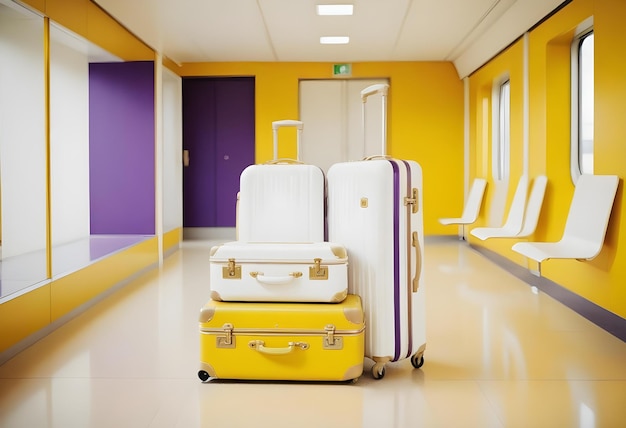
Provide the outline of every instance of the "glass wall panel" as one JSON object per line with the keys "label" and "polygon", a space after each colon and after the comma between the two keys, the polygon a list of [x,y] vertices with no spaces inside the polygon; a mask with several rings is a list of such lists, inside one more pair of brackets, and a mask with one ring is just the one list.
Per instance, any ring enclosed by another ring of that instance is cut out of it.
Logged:
{"label": "glass wall panel", "polygon": [[46,231],[47,224],[46,205],[47,185],[46,162],[45,90],[44,37],[44,21],[42,17],[10,1],[0,0],[0,152],[1,266],[0,299],[31,287],[47,279]]}

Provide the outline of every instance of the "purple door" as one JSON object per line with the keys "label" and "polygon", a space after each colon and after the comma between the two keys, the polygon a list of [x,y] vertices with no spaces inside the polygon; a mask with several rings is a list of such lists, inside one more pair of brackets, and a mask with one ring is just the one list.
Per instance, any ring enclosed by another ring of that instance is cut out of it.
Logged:
{"label": "purple door", "polygon": [[183,169],[183,227],[234,227],[236,216],[236,196],[239,189],[239,177],[242,170],[249,165],[254,163],[255,124],[254,109],[254,78],[183,78],[183,149],[189,152],[189,164]]}

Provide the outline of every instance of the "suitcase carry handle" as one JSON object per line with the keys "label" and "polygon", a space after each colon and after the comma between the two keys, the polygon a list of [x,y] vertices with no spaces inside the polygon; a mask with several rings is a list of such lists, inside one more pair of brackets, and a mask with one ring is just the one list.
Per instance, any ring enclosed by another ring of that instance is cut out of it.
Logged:
{"label": "suitcase carry handle", "polygon": [[366,149],[366,122],[365,105],[368,97],[377,94],[381,94],[382,102],[382,140],[381,155],[387,155],[387,142],[386,140],[387,132],[386,128],[387,124],[387,98],[389,86],[388,84],[375,84],[365,88],[361,91],[362,107],[362,119],[363,141],[363,150],[364,156]]}
{"label": "suitcase carry handle", "polygon": [[265,276],[263,272],[250,272],[250,276],[254,278],[260,283],[267,285],[282,285],[290,283],[293,280],[302,276],[302,272],[292,272],[285,276]]}
{"label": "suitcase carry handle", "polygon": [[288,347],[277,348],[265,347],[264,341],[260,340],[253,340],[248,343],[250,348],[257,351],[261,353],[273,355],[284,355],[289,353],[298,348],[303,350],[307,350],[309,348],[309,344],[305,342],[288,342]]}
{"label": "suitcase carry handle", "polygon": [[415,248],[416,264],[416,269],[415,276],[412,282],[412,290],[414,293],[418,291],[419,285],[419,280],[421,273],[422,266],[421,265],[421,253],[419,240],[418,236],[418,232],[414,231],[412,235],[412,244]]}
{"label": "suitcase carry handle", "polygon": [[365,160],[374,160],[378,159],[387,160],[392,160],[393,158],[392,156],[386,155],[371,155],[373,156],[368,156],[362,159]]}
{"label": "suitcase carry handle", "polygon": [[291,164],[295,164],[300,165],[305,163],[303,162],[298,160],[287,158],[281,158],[279,159],[275,159],[268,161],[265,162],[266,165],[288,164],[293,165]]}
{"label": "suitcase carry handle", "polygon": [[274,159],[278,159],[278,130],[282,127],[297,127],[297,143],[296,160],[300,160],[300,145],[301,135],[303,128],[303,122],[295,120],[280,120],[272,122],[273,135],[274,155]]}

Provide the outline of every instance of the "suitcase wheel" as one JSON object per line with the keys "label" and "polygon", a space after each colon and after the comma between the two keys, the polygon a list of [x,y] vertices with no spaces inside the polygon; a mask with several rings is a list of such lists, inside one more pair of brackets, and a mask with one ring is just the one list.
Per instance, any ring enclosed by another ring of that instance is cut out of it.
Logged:
{"label": "suitcase wheel", "polygon": [[210,376],[209,375],[206,371],[202,370],[198,372],[198,376],[200,379],[200,380],[204,382],[208,380]]}
{"label": "suitcase wheel", "polygon": [[372,370],[372,374],[373,378],[378,380],[383,378],[385,374],[385,368],[384,363],[377,363],[373,366]]}
{"label": "suitcase wheel", "polygon": [[416,368],[420,368],[423,366],[424,362],[424,360],[423,353],[421,354],[415,354],[411,357],[411,361],[412,365]]}

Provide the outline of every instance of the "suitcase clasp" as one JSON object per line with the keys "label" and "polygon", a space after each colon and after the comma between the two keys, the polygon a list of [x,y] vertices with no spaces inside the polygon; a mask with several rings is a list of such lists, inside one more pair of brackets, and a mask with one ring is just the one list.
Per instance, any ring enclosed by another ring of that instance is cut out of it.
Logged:
{"label": "suitcase clasp", "polygon": [[223,279],[241,279],[241,266],[236,265],[234,257],[233,258],[228,259],[228,265],[223,267],[222,270]]}
{"label": "suitcase clasp", "polygon": [[328,266],[321,266],[321,258],[314,258],[314,266],[309,267],[309,280],[328,280]]}
{"label": "suitcase clasp", "polygon": [[330,324],[325,327],[326,335],[324,338],[323,349],[330,350],[339,350],[343,349],[343,337],[335,337],[335,326]]}
{"label": "suitcase clasp", "polygon": [[412,197],[408,197],[408,196],[404,198],[404,205],[406,206],[411,205],[412,211],[413,214],[417,213],[419,209],[418,204],[418,189],[413,187],[412,192]]}
{"label": "suitcase clasp", "polygon": [[233,335],[233,325],[229,323],[223,325],[224,332],[225,336],[216,336],[216,347],[224,349],[224,348],[229,349],[235,348],[235,338]]}

